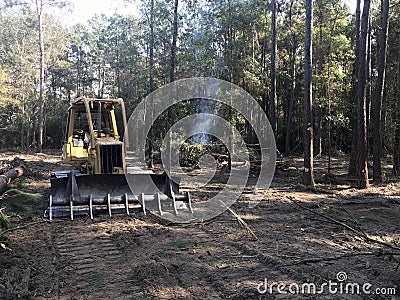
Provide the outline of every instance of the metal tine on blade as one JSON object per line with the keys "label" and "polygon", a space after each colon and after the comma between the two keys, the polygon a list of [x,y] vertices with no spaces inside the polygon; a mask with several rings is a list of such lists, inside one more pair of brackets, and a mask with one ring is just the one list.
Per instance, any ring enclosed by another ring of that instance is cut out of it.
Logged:
{"label": "metal tine on blade", "polygon": [[126,214],[129,215],[129,205],[128,196],[125,192],[124,196],[125,198],[125,202]]}
{"label": "metal tine on blade", "polygon": [[111,207],[111,199],[110,194],[107,194],[107,200],[108,212],[110,217],[112,216]]}
{"label": "metal tine on blade", "polygon": [[178,215],[177,206],[176,208],[176,203],[175,192],[174,192],[171,180],[170,181],[167,177],[167,183],[166,181],[167,187],[167,191],[166,193],[169,198],[170,195],[173,204],[173,208],[175,215]]}
{"label": "metal tine on blade", "polygon": [[189,210],[192,214],[193,213],[192,204],[191,205],[191,200],[189,192],[186,192],[186,196],[188,201]]}
{"label": "metal tine on blade", "polygon": [[141,193],[140,197],[141,199],[143,211],[144,215],[146,215],[146,210],[144,197],[144,193]]}
{"label": "metal tine on blade", "polygon": [[90,219],[93,220],[93,198],[91,193],[89,196],[89,207]]}
{"label": "metal tine on blade", "polygon": [[160,196],[158,192],[155,194],[155,195],[157,203],[158,203],[158,207],[160,215],[163,215],[161,204]]}
{"label": "metal tine on blade", "polygon": [[176,208],[176,203],[175,194],[172,192],[171,194],[173,203],[173,207],[175,215],[178,215],[177,206]]}
{"label": "metal tine on blade", "polygon": [[74,197],[72,194],[70,197],[70,218],[72,222],[74,218],[73,213],[73,203]]}
{"label": "metal tine on blade", "polygon": [[49,200],[49,219],[51,222],[52,218],[52,195],[50,195]]}

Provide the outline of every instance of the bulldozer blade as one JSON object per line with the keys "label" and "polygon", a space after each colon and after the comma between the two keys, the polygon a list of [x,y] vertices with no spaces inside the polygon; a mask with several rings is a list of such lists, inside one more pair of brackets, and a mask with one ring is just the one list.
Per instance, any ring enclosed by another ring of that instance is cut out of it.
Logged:
{"label": "bulldozer blade", "polygon": [[141,208],[144,214],[146,214],[146,209],[154,211],[162,215],[163,209],[171,207],[172,211],[178,215],[178,207],[185,207],[192,212],[191,203],[189,193],[183,194],[179,193],[179,184],[175,179],[171,180],[165,173],[161,174],[107,174],[87,175],[81,174],[78,172],[71,171],[56,173],[51,180],[51,195],[49,199],[49,206],[44,215],[50,219],[54,217],[70,216],[72,221],[75,215],[88,214],[92,220],[94,212],[107,212],[110,216],[114,213],[118,213],[123,212],[129,215],[130,208]]}

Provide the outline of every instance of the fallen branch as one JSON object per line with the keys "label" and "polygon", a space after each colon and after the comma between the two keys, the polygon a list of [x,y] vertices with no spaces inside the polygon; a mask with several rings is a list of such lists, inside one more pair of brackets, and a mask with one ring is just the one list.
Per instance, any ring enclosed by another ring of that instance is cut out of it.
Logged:
{"label": "fallen branch", "polygon": [[[384,201],[364,201],[362,202],[358,201],[354,201],[336,202],[319,202],[319,204],[324,205],[338,205],[342,206],[347,205],[345,206],[358,205],[365,205],[378,204],[383,205],[388,204],[386,203],[392,200],[386,200]],[[396,204],[398,203],[394,203],[392,204]],[[346,200],[346,198],[343,199]]]}
{"label": "fallen branch", "polygon": [[340,206],[347,214],[353,221],[355,225],[356,225],[358,229],[362,234],[363,236],[367,236],[367,235],[361,227],[359,223],[354,217],[344,206],[339,203]]}
{"label": "fallen branch", "polygon": [[6,246],[4,245],[6,244],[0,243],[0,248],[4,250],[5,251],[12,252],[12,249]]}
{"label": "fallen branch", "polygon": [[369,236],[365,233],[350,226],[342,222],[313,210],[306,207],[297,202],[294,197],[290,196],[287,196],[287,198],[299,207],[303,209],[313,213],[321,217],[345,228],[364,240],[364,241],[377,244],[393,249],[400,252],[400,248],[389,243],[383,242],[385,241],[378,240]]}
{"label": "fallen branch", "polygon": [[256,235],[242,218],[235,212],[222,201],[220,201],[233,216],[235,216],[235,217],[241,226],[245,228],[248,234],[255,240],[259,240],[257,236]]}
{"label": "fallen branch", "polygon": [[315,263],[329,261],[333,261],[345,258],[360,256],[378,255],[377,253],[371,252],[360,252],[356,253],[349,253],[337,256],[328,257],[316,258],[312,258],[300,260],[294,262],[288,265],[295,265],[311,263]]}

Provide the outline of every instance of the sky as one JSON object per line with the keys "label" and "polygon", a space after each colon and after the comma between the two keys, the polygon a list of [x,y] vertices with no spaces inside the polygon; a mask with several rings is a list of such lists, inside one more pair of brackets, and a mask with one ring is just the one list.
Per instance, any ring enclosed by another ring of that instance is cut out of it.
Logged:
{"label": "sky", "polygon": [[345,3],[349,6],[350,10],[350,11],[354,13],[356,9],[356,0],[344,0]]}
{"label": "sky", "polygon": [[96,14],[104,14],[110,16],[116,12],[122,14],[129,14],[138,15],[138,9],[136,3],[129,3],[125,0],[69,0],[73,5],[72,11],[68,11],[64,9],[53,8],[50,13],[54,15],[65,25],[73,25],[79,23],[84,23],[91,18]]}
{"label": "sky", "polygon": [[[69,12],[65,10],[59,10],[56,7],[52,13],[65,25],[69,26],[73,25],[77,23],[84,23],[96,14],[104,14],[109,16],[117,12],[121,14],[130,14],[139,15],[138,10],[139,11],[137,3],[129,3],[125,0],[70,0],[73,4],[73,11]],[[351,11],[355,12],[356,0],[342,0],[349,5]]]}

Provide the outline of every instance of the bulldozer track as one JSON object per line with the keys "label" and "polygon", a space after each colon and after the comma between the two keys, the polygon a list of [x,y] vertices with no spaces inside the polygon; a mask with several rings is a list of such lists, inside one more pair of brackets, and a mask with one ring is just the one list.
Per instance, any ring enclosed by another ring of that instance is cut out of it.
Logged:
{"label": "bulldozer track", "polygon": [[107,234],[103,232],[98,232],[86,224],[71,224],[65,223],[60,226],[58,226],[54,234],[56,250],[59,258],[58,283],[58,299],[112,299],[117,295],[119,299],[131,299],[127,297],[134,288],[128,277],[129,266],[124,265],[124,254],[120,251],[111,238],[111,234]]}

